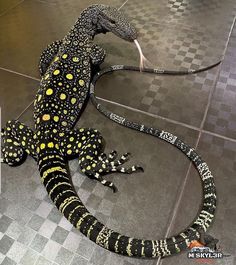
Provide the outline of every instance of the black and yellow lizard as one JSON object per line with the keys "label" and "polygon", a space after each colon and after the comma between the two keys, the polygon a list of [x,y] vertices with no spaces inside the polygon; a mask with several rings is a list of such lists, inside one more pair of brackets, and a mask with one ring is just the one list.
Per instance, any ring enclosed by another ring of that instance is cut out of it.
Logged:
{"label": "black and yellow lizard", "polygon": [[90,128],[73,129],[83,107],[90,88],[92,66],[101,64],[105,57],[105,50],[91,42],[96,34],[101,33],[112,32],[127,41],[133,41],[138,37],[134,28],[120,11],[115,8],[103,5],[92,5],[83,11],[74,26],[64,38],[48,46],[42,54],[40,62],[40,70],[42,77],[37,95],[34,102],[34,111],[35,131],[32,130],[17,120],[8,121],[2,133],[4,142],[2,151],[3,155],[2,161],[12,166],[22,163],[27,153],[36,159],[38,164],[42,182],[45,186],[49,196],[57,207],[72,224],[91,240],[105,249],[124,255],[140,257],[165,257],[179,252],[189,247],[194,240],[199,240],[202,233],[206,231],[213,219],[216,206],[216,199],[214,181],[207,165],[196,152],[170,133],[128,122],[123,118],[107,112],[97,104],[97,108],[114,120],[125,125],[157,136],[178,147],[194,162],[201,176],[203,183],[204,198],[202,210],[192,225],[177,236],[161,240],[146,240],[131,238],[120,234],[110,229],[97,220],[85,207],[72,186],[67,167],[67,161],[71,158],[78,157],[81,169],[86,175],[97,180],[116,191],[114,184],[103,179],[103,175],[115,171],[126,173],[130,173],[143,169],[137,165],[127,169],[120,166],[128,160],[128,153],[123,155],[120,159],[116,160],[117,153],[114,151],[107,156],[103,152],[103,138],[97,130]]}

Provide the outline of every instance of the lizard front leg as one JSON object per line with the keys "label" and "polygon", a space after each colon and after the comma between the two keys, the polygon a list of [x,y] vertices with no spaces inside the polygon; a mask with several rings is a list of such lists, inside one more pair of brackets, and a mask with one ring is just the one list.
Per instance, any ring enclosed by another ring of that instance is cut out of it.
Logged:
{"label": "lizard front leg", "polygon": [[42,76],[46,73],[47,69],[55,57],[59,50],[59,48],[62,43],[62,41],[61,40],[57,40],[47,46],[42,53],[40,57],[39,63],[39,67],[40,75]]}
{"label": "lizard front leg", "polygon": [[7,122],[6,126],[2,131],[3,144],[2,149],[2,153],[3,155],[2,160],[9,165],[14,166],[19,164],[24,161],[27,155],[28,154],[32,156],[36,159],[37,155],[36,153],[35,146],[34,134],[32,130],[28,127],[22,123],[18,121],[12,120]]}
{"label": "lizard front leg", "polygon": [[101,47],[99,45],[93,44],[91,48],[90,56],[91,62],[91,72],[93,77],[97,72],[101,71],[100,70],[100,64],[104,62],[106,54],[105,50]]}

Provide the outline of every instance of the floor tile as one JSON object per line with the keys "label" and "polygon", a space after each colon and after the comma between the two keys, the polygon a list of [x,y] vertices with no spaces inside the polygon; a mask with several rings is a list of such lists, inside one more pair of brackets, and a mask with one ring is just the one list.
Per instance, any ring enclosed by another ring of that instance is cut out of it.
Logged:
{"label": "floor tile", "polygon": [[84,258],[80,256],[75,256],[72,261],[70,265],[87,265],[88,263],[88,261]]}
{"label": "floor tile", "polygon": [[16,265],[17,263],[11,259],[7,257],[3,260],[2,265]]}
{"label": "floor tile", "polygon": [[38,257],[38,254],[34,251],[30,249],[29,248],[22,258],[20,262],[20,264],[25,265],[30,265],[34,264]]}
{"label": "floor tile", "polygon": [[53,263],[41,256],[40,256],[36,262],[35,265],[53,265]]}
{"label": "floor tile", "polygon": [[27,226],[26,226],[22,228],[22,231],[17,241],[27,246],[31,243],[34,238],[36,234],[36,232],[32,229]]}
{"label": "floor tile", "polygon": [[24,2],[21,0],[10,0],[6,1],[1,1],[0,6],[0,16],[5,14],[6,12],[10,12],[12,8],[13,8],[18,5],[22,3],[20,2]]}
{"label": "floor tile", "polygon": [[68,231],[58,226],[55,230],[52,236],[51,235],[51,239],[62,245],[64,242],[69,233]]}
{"label": "floor tile", "polygon": [[6,232],[13,221],[12,219],[4,215],[0,218],[0,230],[3,234],[4,233]]}
{"label": "floor tile", "polygon": [[7,253],[14,243],[14,240],[11,238],[5,235],[4,235],[0,241],[0,253],[1,253],[5,255],[7,254]]}
{"label": "floor tile", "polygon": [[7,235],[15,240],[17,240],[22,232],[23,229],[22,228],[16,221],[13,221],[8,228],[6,232],[6,236]]}
{"label": "floor tile", "polygon": [[27,250],[25,246],[24,245],[20,243],[15,241],[12,246],[10,250],[8,251],[7,256],[7,257],[11,259],[17,263],[19,263],[21,259],[22,259],[25,254]]}
{"label": "floor tile", "polygon": [[48,241],[48,239],[38,234],[37,234],[31,243],[30,246],[32,249],[40,253],[42,252]]}
{"label": "floor tile", "polygon": [[230,0],[222,2],[218,0],[203,1],[199,2],[195,2],[183,0],[158,1],[158,3],[154,0],[148,0],[144,2],[137,0],[132,1],[128,1],[124,9],[126,13],[132,17],[135,21],[139,21],[143,24],[161,24],[162,26],[166,26],[166,24],[175,24],[180,26],[178,27],[187,27],[193,30],[205,30],[217,32],[219,34],[223,32],[228,31],[233,20],[235,14],[236,8],[235,2]]}
{"label": "floor tile", "polygon": [[0,92],[1,96],[0,98],[1,116],[2,127],[6,122],[6,121],[17,117],[34,98],[38,82],[1,70],[0,71]]}
{"label": "floor tile", "polygon": [[236,26],[234,26],[229,42],[226,53],[224,61],[223,61],[219,76],[208,113],[204,129],[231,138],[236,139],[236,109],[235,105],[236,95],[236,49]]}
{"label": "floor tile", "polygon": [[61,248],[59,251],[59,252],[55,260],[57,264],[58,263],[60,265],[66,265],[70,264],[70,261],[71,263],[73,257],[73,253],[64,248]]}
{"label": "floor tile", "polygon": [[[228,254],[232,256],[219,261],[215,264],[226,264],[233,265],[232,259],[236,257],[235,246],[236,242],[234,236],[236,232],[235,229],[235,223],[236,213],[234,205],[235,197],[236,180],[234,178],[236,170],[236,143],[205,134],[200,138],[200,143],[198,149],[203,158],[207,163],[215,179],[218,199],[217,208],[215,219],[208,233],[219,240],[219,244],[224,254]],[[196,170],[192,169],[189,176],[174,224],[171,231],[171,234],[175,234],[185,228],[195,217],[199,209],[202,195],[200,180]],[[183,265],[192,264],[196,264],[196,260],[191,262],[187,258],[187,254],[186,252],[181,255],[174,257],[170,257],[163,261],[162,265],[173,264],[179,264]]]}

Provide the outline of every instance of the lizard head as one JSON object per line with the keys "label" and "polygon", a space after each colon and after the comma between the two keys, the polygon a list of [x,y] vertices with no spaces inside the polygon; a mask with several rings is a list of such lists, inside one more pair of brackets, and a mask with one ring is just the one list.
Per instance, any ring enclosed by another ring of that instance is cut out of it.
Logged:
{"label": "lizard head", "polygon": [[84,10],[82,14],[82,18],[84,13],[85,16],[87,16],[87,20],[91,21],[92,25],[93,25],[94,35],[96,34],[110,32],[127,41],[133,42],[137,37],[137,33],[135,29],[129,22],[125,15],[116,8],[101,4],[97,4],[91,6]]}

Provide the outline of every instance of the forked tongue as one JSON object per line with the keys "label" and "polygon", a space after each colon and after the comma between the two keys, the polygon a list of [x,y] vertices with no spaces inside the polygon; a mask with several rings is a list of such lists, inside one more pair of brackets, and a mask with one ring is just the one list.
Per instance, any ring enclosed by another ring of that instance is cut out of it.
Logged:
{"label": "forked tongue", "polygon": [[152,64],[143,54],[140,44],[139,44],[137,39],[135,39],[134,42],[138,49],[140,57],[140,65],[139,63],[140,72],[142,72],[145,67],[152,66]]}

